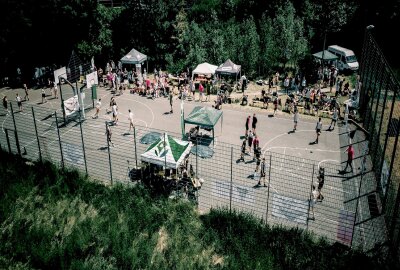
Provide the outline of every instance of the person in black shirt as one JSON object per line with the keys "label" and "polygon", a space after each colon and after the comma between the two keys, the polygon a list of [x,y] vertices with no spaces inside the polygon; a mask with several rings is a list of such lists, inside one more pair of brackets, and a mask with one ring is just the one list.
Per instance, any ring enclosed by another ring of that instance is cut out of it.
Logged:
{"label": "person in black shirt", "polygon": [[257,132],[256,131],[256,129],[257,121],[258,121],[255,113],[253,114],[252,125],[253,133]]}

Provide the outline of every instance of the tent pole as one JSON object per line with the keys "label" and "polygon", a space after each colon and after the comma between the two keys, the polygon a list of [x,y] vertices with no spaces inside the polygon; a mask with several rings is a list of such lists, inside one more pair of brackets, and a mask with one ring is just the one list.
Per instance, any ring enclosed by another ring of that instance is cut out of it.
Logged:
{"label": "tent pole", "polygon": [[214,146],[214,137],[215,139],[214,132],[214,128],[213,126],[212,131],[213,135],[212,133],[213,137],[213,148]]}

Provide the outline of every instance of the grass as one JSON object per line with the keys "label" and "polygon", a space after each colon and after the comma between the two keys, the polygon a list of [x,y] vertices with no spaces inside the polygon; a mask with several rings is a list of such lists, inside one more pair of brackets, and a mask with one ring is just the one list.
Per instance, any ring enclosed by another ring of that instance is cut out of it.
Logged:
{"label": "grass", "polygon": [[193,205],[186,202],[172,201],[160,196],[152,197],[146,189],[140,186],[126,187],[119,185],[108,187],[89,181],[74,170],[61,170],[50,163],[38,164],[28,164],[22,159],[0,152],[0,262],[0,269],[379,269],[393,269],[388,265],[340,245],[332,245],[324,240],[297,228],[289,229],[267,226],[249,214],[231,213],[225,209],[215,209],[204,215],[199,215]]}

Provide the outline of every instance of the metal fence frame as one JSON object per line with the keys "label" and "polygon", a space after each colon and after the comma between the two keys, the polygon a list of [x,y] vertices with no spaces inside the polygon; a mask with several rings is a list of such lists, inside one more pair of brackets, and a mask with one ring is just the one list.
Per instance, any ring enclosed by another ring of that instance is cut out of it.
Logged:
{"label": "metal fence frame", "polygon": [[400,215],[399,211],[400,201],[400,162],[399,153],[400,147],[398,140],[400,129],[400,85],[392,71],[385,57],[373,35],[373,30],[367,28],[364,41],[360,71],[361,82],[362,84],[360,96],[360,110],[363,117],[363,126],[369,131],[370,153],[380,195],[382,203],[382,210],[385,215],[386,225],[388,229],[388,233],[389,245],[394,256],[397,257],[400,253]]}
{"label": "metal fence frame", "polygon": [[[337,164],[324,163],[326,174],[325,185],[330,185],[322,190],[326,200],[312,208],[311,201],[312,184],[316,185],[319,162],[271,152],[264,152],[268,170],[267,176],[268,187],[255,187],[254,171],[255,167],[251,157],[246,156],[246,162],[238,161],[241,151],[240,146],[219,142],[212,148],[214,152],[212,160],[199,158],[197,152],[190,155],[190,162],[193,166],[196,175],[206,180],[202,187],[194,196],[200,213],[218,207],[227,208],[231,211],[243,211],[251,213],[267,224],[301,228],[324,237],[331,242],[339,242],[350,247],[362,249],[366,251],[372,250],[377,242],[381,243],[386,233],[379,223],[379,218],[371,217],[365,214],[366,197],[372,190],[365,185],[371,182],[370,176],[338,177],[338,173],[342,168]],[[81,116],[65,125],[59,117],[59,112],[41,107],[26,107],[23,114],[12,110],[13,117],[4,122],[3,128],[5,132],[0,135],[0,145],[6,145],[9,152],[20,155],[31,160],[48,160],[62,167],[73,167],[92,178],[112,185],[116,183],[137,184],[129,179],[130,163],[137,167],[141,167],[140,155],[145,152],[149,145],[141,143],[141,138],[150,132],[164,133],[164,131],[137,126],[130,132],[113,136],[111,146],[106,135],[106,129],[110,122],[103,125],[85,125]],[[213,146],[208,138],[202,140],[198,139],[193,143]],[[316,219],[311,221],[310,216],[314,209]],[[129,122],[120,121],[119,125],[129,126]],[[182,192],[176,187],[175,194],[180,196]],[[169,134],[180,139],[182,134]],[[63,128],[68,128],[68,132],[60,133]],[[113,147],[114,144],[121,147]]]}

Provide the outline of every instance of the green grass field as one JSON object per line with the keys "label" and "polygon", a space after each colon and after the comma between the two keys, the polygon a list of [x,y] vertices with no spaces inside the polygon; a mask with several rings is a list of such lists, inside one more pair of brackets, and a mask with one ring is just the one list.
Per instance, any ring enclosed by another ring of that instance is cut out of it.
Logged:
{"label": "green grass field", "polygon": [[18,158],[0,151],[0,191],[0,269],[386,269],[393,269],[388,263],[352,250],[338,244],[330,245],[325,240],[298,229],[271,228],[248,214],[232,213],[223,209],[213,210],[206,215],[199,215],[194,205],[187,202],[172,201],[161,196],[152,195],[143,187],[104,186],[79,175],[76,171],[61,170],[49,163],[41,164],[29,164]]}

